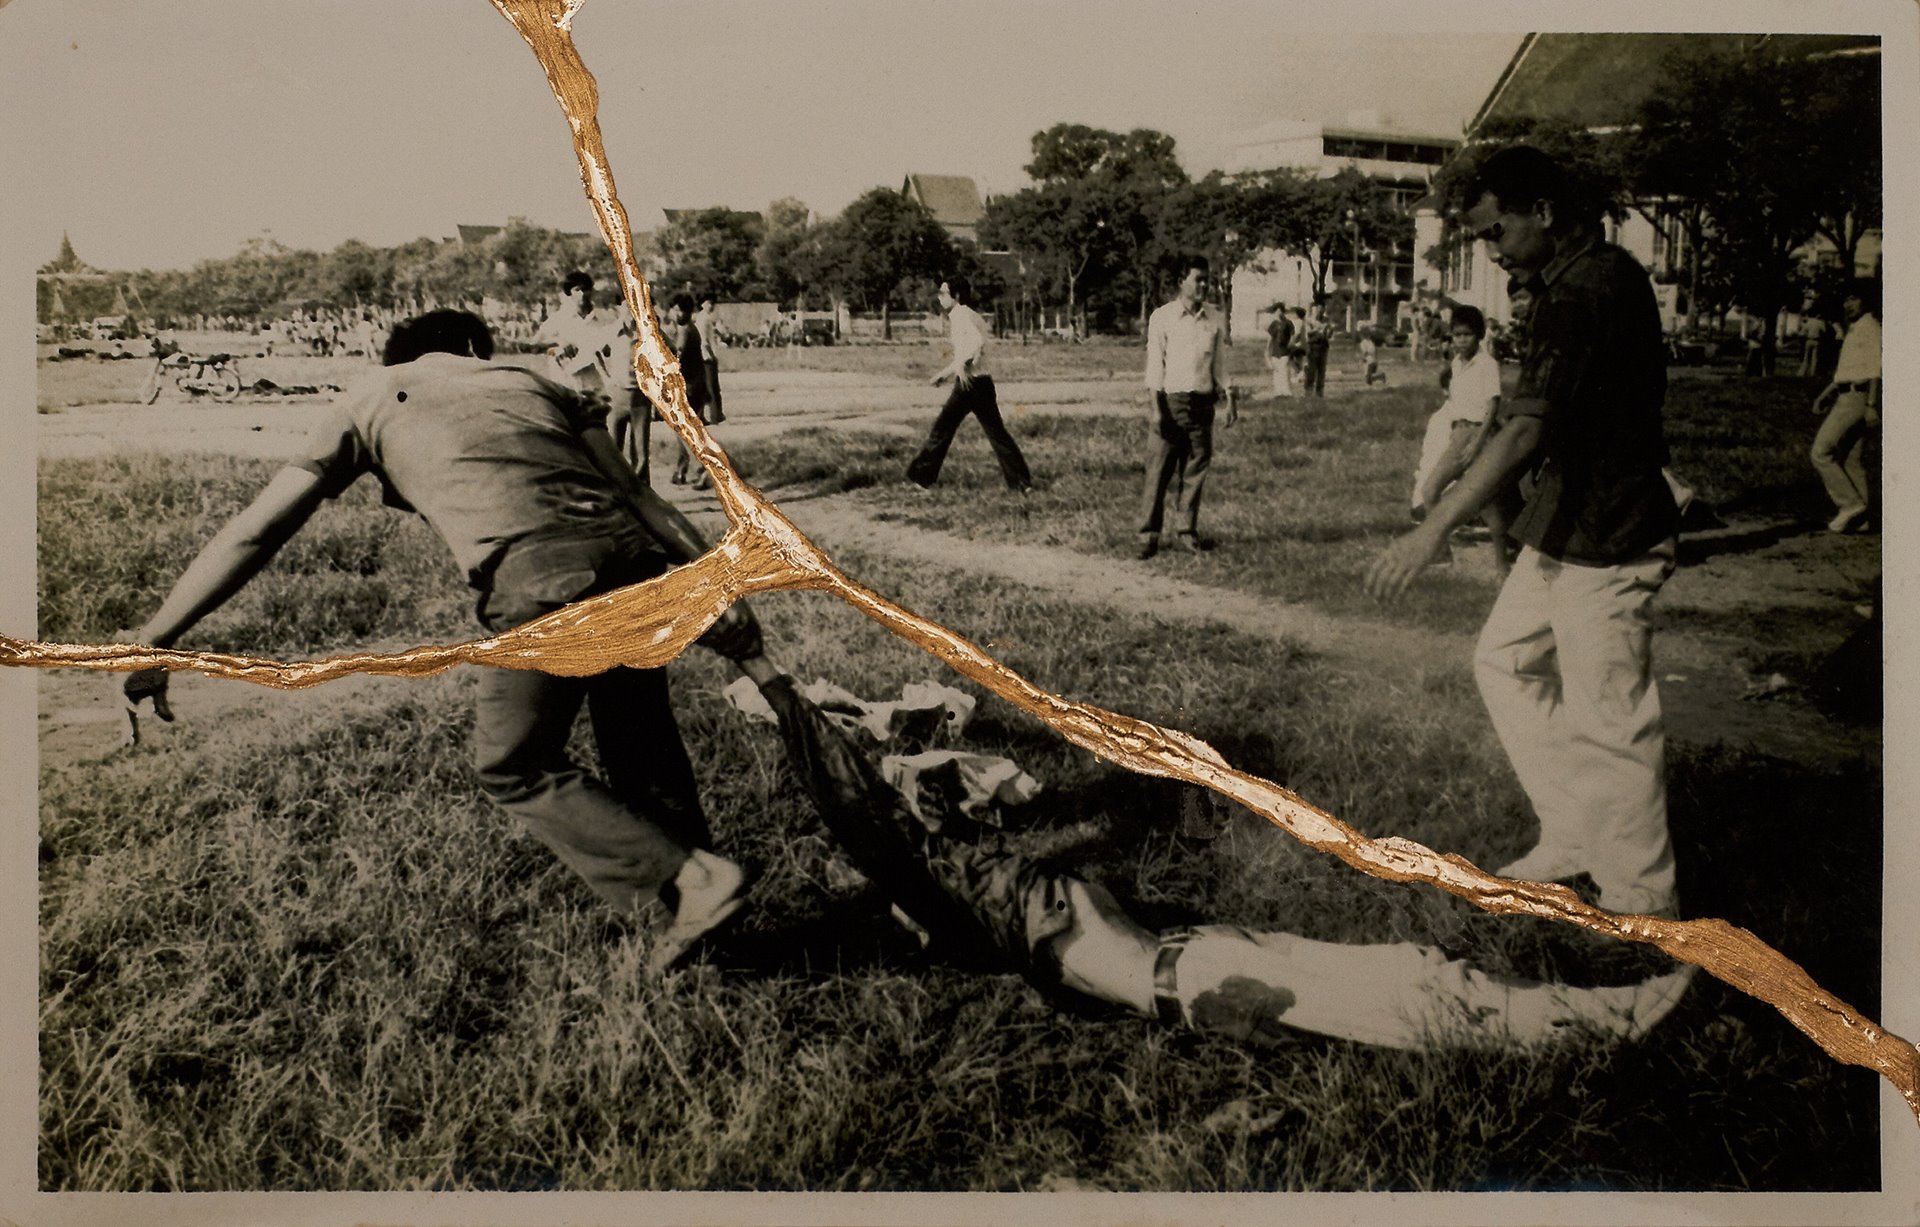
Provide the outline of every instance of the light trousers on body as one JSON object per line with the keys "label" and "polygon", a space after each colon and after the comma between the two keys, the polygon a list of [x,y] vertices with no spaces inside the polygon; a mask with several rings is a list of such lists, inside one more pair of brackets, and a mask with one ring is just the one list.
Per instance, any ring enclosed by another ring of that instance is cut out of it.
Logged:
{"label": "light trousers on body", "polygon": [[1839,394],[1817,433],[1809,456],[1837,510],[1865,510],[1870,502],[1868,477],[1864,460],[1864,450],[1868,428],[1865,422],[1867,399],[1865,392],[1851,391]]}
{"label": "light trousers on body", "polygon": [[1284,355],[1279,357],[1271,357],[1267,359],[1272,378],[1273,395],[1277,397],[1291,397],[1293,393],[1293,370],[1290,358]]}
{"label": "light trousers on body", "polygon": [[1543,878],[1588,872],[1602,892],[1601,905],[1615,911],[1640,911],[1672,903],[1675,869],[1667,821],[1663,716],[1652,671],[1650,605],[1676,563],[1673,541],[1669,540],[1639,559],[1620,566],[1584,566],[1558,561],[1529,546],[1522,549],[1480,634],[1475,657],[1476,680],[1496,732],[1540,821],[1540,842],[1528,858]]}

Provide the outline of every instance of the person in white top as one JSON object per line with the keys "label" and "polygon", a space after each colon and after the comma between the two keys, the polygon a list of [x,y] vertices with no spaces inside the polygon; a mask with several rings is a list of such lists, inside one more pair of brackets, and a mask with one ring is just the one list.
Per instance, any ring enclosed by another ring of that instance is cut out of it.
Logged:
{"label": "person in white top", "polygon": [[954,358],[929,381],[936,386],[951,379],[954,387],[934,423],[925,444],[906,469],[906,478],[924,490],[935,485],[956,432],[969,413],[977,418],[990,443],[1008,488],[1024,495],[1031,492],[1034,482],[1024,455],[1002,419],[992,378],[985,371],[982,357],[988,333],[984,318],[968,304],[972,294],[971,281],[958,273],[941,282],[938,292],[939,309],[947,316]]}
{"label": "person in white top", "polygon": [[1174,543],[1187,550],[1206,550],[1213,544],[1198,536],[1197,518],[1205,480],[1211,464],[1214,411],[1222,383],[1224,335],[1219,316],[1204,301],[1211,271],[1204,257],[1190,257],[1184,262],[1182,279],[1175,298],[1154,311],[1148,321],[1145,381],[1148,392],[1148,441],[1145,480],[1141,502],[1138,557],[1145,561],[1159,551],[1168,488],[1177,479]]}
{"label": "person in white top", "polygon": [[720,340],[714,298],[710,295],[702,298],[692,321],[701,338],[701,368],[699,375],[705,382],[707,403],[703,420],[709,425],[717,425],[725,420],[721,397],[719,374],[719,351],[727,346]]}
{"label": "person in white top", "polygon": [[1849,287],[1843,306],[1848,326],[1831,382],[1813,401],[1812,412],[1826,415],[1812,445],[1810,458],[1837,510],[1827,527],[1837,533],[1867,530],[1871,525],[1871,492],[1863,453],[1870,432],[1878,428],[1881,393],[1881,337],[1879,284],[1871,279],[1856,279]]}
{"label": "person in white top", "polygon": [[[1450,326],[1452,357],[1447,376],[1448,399],[1428,419],[1411,495],[1411,516],[1417,523],[1472,462],[1493,429],[1502,389],[1499,363],[1483,344],[1487,327],[1483,313],[1476,308],[1464,305],[1453,308]],[[1508,569],[1507,517],[1499,499],[1484,507],[1482,518],[1489,530],[1497,569],[1503,576]]]}
{"label": "person in white top", "polygon": [[614,349],[617,323],[593,308],[593,277],[582,271],[573,271],[562,280],[562,307],[543,322],[535,336],[536,343],[546,343],[562,381],[583,394],[605,394],[610,385],[608,361]]}

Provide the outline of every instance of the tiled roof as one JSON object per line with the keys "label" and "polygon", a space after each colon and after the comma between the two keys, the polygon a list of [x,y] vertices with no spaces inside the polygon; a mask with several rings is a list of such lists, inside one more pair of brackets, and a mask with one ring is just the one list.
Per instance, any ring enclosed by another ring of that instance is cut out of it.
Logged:
{"label": "tiled roof", "polygon": [[919,201],[940,224],[952,226],[976,226],[984,215],[984,205],[974,180],[968,176],[908,174],[901,192]]}
{"label": "tiled roof", "polygon": [[1528,33],[1468,127],[1471,134],[1492,119],[1518,117],[1557,118],[1591,129],[1623,124],[1655,86],[1666,54],[1684,48],[1736,50],[1763,46],[1777,54],[1804,56],[1878,48],[1878,37],[1867,35],[1785,34],[1602,33]]}

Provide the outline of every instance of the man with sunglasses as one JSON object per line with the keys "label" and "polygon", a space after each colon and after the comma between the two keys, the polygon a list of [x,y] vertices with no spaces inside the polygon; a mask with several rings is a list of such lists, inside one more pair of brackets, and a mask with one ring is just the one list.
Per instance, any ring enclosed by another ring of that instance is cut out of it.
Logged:
{"label": "man with sunglasses", "polygon": [[1465,223],[1503,269],[1518,279],[1534,301],[1516,395],[1501,401],[1499,427],[1458,483],[1430,509],[1427,520],[1378,555],[1364,582],[1383,601],[1397,597],[1443,546],[1449,533],[1524,474],[1532,487],[1510,532],[1523,546],[1480,635],[1474,669],[1489,716],[1542,825],[1538,845],[1497,872],[1540,882],[1590,878],[1601,906],[1616,912],[1674,914],[1677,905],[1666,809],[1663,720],[1651,668],[1650,603],[1674,567],[1678,512],[1662,471],[1668,457],[1662,430],[1666,358],[1657,303],[1645,269],[1629,253],[1601,239],[1597,206],[1578,191],[1558,163],[1536,149],[1518,145],[1489,156],[1469,185]]}

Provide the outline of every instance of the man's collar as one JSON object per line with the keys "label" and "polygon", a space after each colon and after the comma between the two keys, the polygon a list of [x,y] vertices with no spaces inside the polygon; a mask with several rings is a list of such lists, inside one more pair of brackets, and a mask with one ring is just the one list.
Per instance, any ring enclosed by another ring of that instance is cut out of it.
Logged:
{"label": "man's collar", "polygon": [[1571,235],[1559,246],[1554,257],[1532,281],[1541,286],[1551,286],[1569,266],[1600,243],[1601,237],[1597,229],[1586,229]]}
{"label": "man's collar", "polygon": [[1180,309],[1182,315],[1198,316],[1204,314],[1207,309],[1207,304],[1204,299],[1199,301],[1189,308],[1184,299],[1176,298],[1174,302]]}

